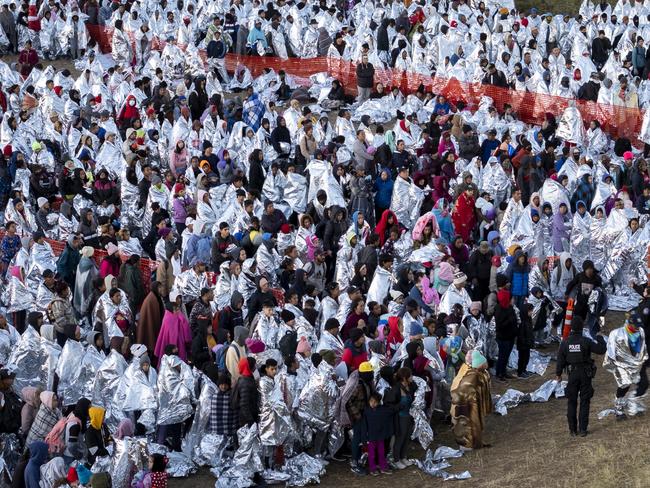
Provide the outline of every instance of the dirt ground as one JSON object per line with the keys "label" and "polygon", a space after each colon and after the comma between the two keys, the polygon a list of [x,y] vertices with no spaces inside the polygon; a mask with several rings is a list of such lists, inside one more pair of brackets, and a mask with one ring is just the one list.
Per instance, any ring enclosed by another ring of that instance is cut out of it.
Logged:
{"label": "dirt ground", "polygon": [[[650,486],[650,453],[647,448],[650,426],[647,415],[618,423],[613,418],[597,419],[598,412],[613,405],[615,386],[613,376],[601,367],[602,359],[596,361],[599,366],[594,386],[596,391],[591,406],[590,434],[585,438],[573,438],[569,436],[566,421],[566,400],[553,398],[547,403],[528,403],[512,409],[503,417],[494,414],[488,417],[485,438],[493,447],[468,453],[463,458],[450,460],[449,472],[456,473],[469,470],[472,476],[470,480],[444,482],[453,484],[458,483],[464,487],[497,488],[533,486],[576,488],[587,485],[599,488],[619,487],[638,488]],[[405,487],[414,487],[424,483],[428,486],[443,486],[443,480],[428,476],[414,466],[393,474],[376,477],[358,477],[351,473],[347,463],[334,463],[329,466],[320,486],[331,487],[352,486],[356,487],[393,488],[397,482]],[[527,392],[533,391],[546,380],[554,377],[555,361],[551,361],[544,378],[536,376],[528,380],[511,380],[507,385],[493,384],[493,393],[502,393],[508,387]],[[206,470],[184,480],[171,480],[170,488],[203,488],[213,486],[215,479]],[[433,450],[440,445],[457,447],[447,425],[433,425],[437,434],[434,439]],[[606,328],[611,329],[622,325],[623,314],[613,313],[607,317]],[[410,457],[424,458],[424,452],[413,443]],[[556,348],[549,348],[543,352],[554,353]]]}

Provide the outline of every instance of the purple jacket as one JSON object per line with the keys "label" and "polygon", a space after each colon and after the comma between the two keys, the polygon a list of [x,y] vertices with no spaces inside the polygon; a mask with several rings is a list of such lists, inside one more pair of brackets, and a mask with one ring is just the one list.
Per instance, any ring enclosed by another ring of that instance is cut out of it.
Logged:
{"label": "purple jacket", "polygon": [[568,212],[563,215],[558,211],[553,215],[553,225],[552,229],[553,247],[554,251],[560,253],[560,252],[569,251],[563,247],[563,240],[569,240],[571,227],[571,218]]}
{"label": "purple jacket", "polygon": [[194,201],[187,195],[182,198],[173,198],[173,218],[174,222],[184,224],[187,217],[187,206],[191,205]]}

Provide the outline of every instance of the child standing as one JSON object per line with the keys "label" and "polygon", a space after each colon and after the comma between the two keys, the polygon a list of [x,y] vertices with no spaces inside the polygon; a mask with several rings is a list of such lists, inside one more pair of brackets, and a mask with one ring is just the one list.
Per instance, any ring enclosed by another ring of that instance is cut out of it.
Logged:
{"label": "child standing", "polygon": [[385,441],[393,435],[393,419],[394,413],[389,407],[381,404],[381,395],[375,392],[370,395],[368,407],[364,411],[368,444],[367,448],[368,456],[369,471],[371,475],[376,476],[380,474],[392,474],[388,467],[385,452]]}
{"label": "child standing", "polygon": [[150,472],[146,474],[143,480],[143,484],[144,488],[167,488],[166,458],[161,454],[154,454],[149,457],[149,468]]}

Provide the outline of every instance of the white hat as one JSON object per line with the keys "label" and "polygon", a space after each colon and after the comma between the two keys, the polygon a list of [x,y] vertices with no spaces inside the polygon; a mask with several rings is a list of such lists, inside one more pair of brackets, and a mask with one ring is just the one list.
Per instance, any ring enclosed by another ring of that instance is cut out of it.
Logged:
{"label": "white hat", "polygon": [[116,253],[118,251],[118,247],[114,244],[111,242],[110,241],[106,247],[106,248],[108,255],[112,255]]}
{"label": "white hat", "polygon": [[455,273],[454,277],[453,284],[456,285],[464,284],[467,280],[467,276],[463,272],[459,271]]}
{"label": "white hat", "polygon": [[187,217],[185,221],[185,226],[193,225],[195,221],[192,217]]}
{"label": "white hat", "polygon": [[42,208],[44,205],[48,203],[48,199],[47,199],[43,197],[39,197],[37,200],[37,204],[39,208]]}
{"label": "white hat", "polygon": [[93,257],[94,253],[94,248],[90,246],[84,246],[81,250],[81,255],[85,257],[89,258]]}
{"label": "white hat", "polygon": [[391,289],[389,293],[392,299],[395,300],[399,299],[399,298],[403,297],[403,293],[401,291],[397,290]]}
{"label": "white hat", "polygon": [[178,297],[181,295],[179,291],[177,290],[171,290],[169,294],[169,298],[171,303],[175,303]]}
{"label": "white hat", "polygon": [[145,345],[141,344],[133,344],[130,348],[130,352],[131,352],[133,356],[137,358],[147,353],[147,348]]}

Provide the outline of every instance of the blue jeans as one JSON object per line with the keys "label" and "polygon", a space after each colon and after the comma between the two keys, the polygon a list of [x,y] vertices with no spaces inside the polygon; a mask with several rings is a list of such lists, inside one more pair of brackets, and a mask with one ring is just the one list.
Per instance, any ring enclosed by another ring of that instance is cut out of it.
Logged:
{"label": "blue jeans", "polygon": [[509,357],[512,351],[514,345],[514,341],[510,340],[511,341],[501,340],[497,339],[498,349],[498,357],[496,367],[496,376],[500,378],[505,377],[507,372],[507,366]]}

